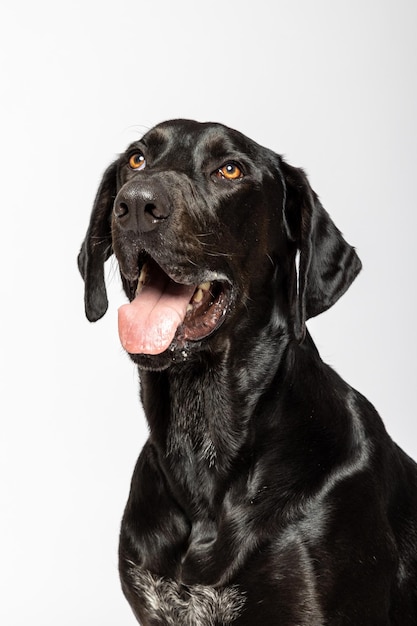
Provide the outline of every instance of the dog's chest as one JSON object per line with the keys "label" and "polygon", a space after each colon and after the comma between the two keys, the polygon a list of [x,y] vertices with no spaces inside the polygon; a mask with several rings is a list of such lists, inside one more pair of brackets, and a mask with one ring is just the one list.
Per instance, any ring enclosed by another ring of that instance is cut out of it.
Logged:
{"label": "dog's chest", "polygon": [[216,626],[217,624],[232,625],[241,614],[245,601],[244,594],[236,587],[232,586],[220,589],[198,584],[185,587],[173,579],[159,577],[139,567],[132,567],[129,573],[132,586],[141,599],[142,607],[141,611],[145,618],[144,624],[162,623],[168,626],[193,626],[200,624],[206,626]]}

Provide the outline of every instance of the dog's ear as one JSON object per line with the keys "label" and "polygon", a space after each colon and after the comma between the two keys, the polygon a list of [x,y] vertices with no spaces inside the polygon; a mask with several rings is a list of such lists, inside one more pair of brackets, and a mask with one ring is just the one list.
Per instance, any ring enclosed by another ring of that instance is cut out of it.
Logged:
{"label": "dog's ear", "polygon": [[281,161],[281,169],[285,183],[284,221],[288,237],[295,242],[299,251],[296,322],[296,334],[301,341],[304,336],[306,320],[327,310],[341,297],[351,284],[361,269],[361,262],[353,247],[348,244],[323,207],[312,189],[304,172]]}
{"label": "dog's ear", "polygon": [[117,190],[117,182],[118,160],[108,167],[104,174],[96,196],[91,215],[89,226],[78,256],[78,266],[85,283],[85,313],[90,322],[96,321],[102,317],[107,310],[108,304],[104,274],[104,263],[112,255],[111,220],[111,214],[114,200]]}

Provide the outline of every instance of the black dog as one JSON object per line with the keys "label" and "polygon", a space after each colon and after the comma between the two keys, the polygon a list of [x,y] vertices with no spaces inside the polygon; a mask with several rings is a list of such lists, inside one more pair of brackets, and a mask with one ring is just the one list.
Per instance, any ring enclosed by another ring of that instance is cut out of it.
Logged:
{"label": "black dog", "polygon": [[362,266],[353,248],[346,243],[312,190],[303,172],[286,164],[280,156],[223,125],[180,120],[159,124],[109,166],[100,185],[78,264],[85,281],[85,303],[88,320],[96,321],[107,309],[103,265],[114,251],[129,303],[119,310],[120,340],[140,369],[142,399],[151,434],[138,460],[121,528],[120,569],[123,591],[142,625],[263,626],[417,626],[417,466],[391,440],[373,406],[322,361],[305,327],[306,320],[331,307],[349,287]]}

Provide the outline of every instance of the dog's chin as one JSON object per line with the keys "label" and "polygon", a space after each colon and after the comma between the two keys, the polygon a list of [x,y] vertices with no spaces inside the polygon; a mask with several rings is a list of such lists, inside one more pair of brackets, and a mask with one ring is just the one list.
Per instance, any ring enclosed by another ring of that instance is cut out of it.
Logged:
{"label": "dog's chin", "polygon": [[127,353],[133,362],[142,370],[151,371],[163,371],[170,367],[198,361],[204,353],[216,351],[220,342],[218,340],[218,331],[220,331],[220,325],[217,330],[205,338],[197,341],[185,341],[182,339],[174,339],[168,349],[159,354],[152,355],[146,354],[139,354]]}
{"label": "dog's chin", "polygon": [[196,349],[191,350],[169,349],[160,354],[156,355],[136,354],[128,353],[133,362],[138,366],[140,370],[153,371],[162,371],[176,364],[184,363],[191,358],[195,357]]}

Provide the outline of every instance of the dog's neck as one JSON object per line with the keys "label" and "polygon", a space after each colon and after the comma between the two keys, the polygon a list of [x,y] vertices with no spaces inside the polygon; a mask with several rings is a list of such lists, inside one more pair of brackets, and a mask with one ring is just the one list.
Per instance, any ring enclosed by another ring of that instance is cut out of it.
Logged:
{"label": "dog's neck", "polygon": [[[237,465],[247,455],[251,454],[251,439],[255,425],[251,423],[257,406],[278,370],[288,341],[255,342],[245,350],[234,351],[229,347],[220,354],[172,366],[161,372],[141,371],[143,407],[150,426],[151,440],[158,451],[160,461],[177,486],[182,485],[187,499],[204,497],[206,508],[218,491],[219,485],[227,483],[231,473],[236,472]],[[207,493],[207,485],[212,485],[213,493]]]}
{"label": "dog's neck", "polygon": [[162,372],[141,372],[143,406],[151,429],[151,439],[166,457],[180,457],[193,458],[211,468],[229,464],[242,443],[243,429],[247,416],[242,415],[242,411],[248,414],[249,410],[243,403],[244,389],[238,389],[238,380],[233,380],[225,358],[214,364],[209,365],[203,361],[195,361],[171,367]]}

